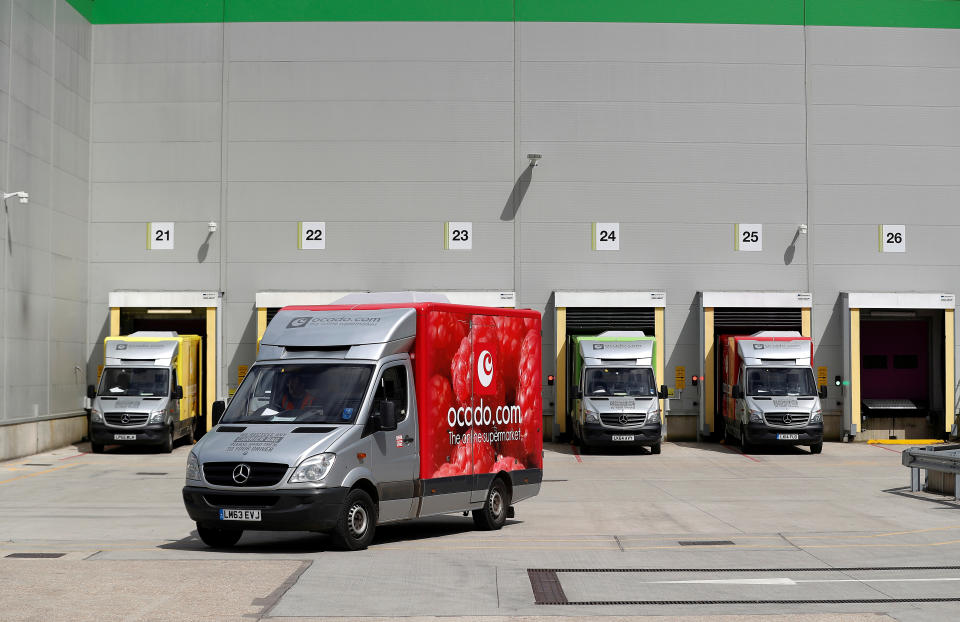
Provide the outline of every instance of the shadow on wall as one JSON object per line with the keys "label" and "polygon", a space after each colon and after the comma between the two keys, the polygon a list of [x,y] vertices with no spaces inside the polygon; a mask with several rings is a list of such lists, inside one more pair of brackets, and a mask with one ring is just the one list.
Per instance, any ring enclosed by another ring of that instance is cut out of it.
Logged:
{"label": "shadow on wall", "polygon": [[532,165],[528,165],[517,180],[507,200],[500,217],[501,221],[514,221],[524,197],[528,190],[532,176]]}
{"label": "shadow on wall", "polygon": [[210,240],[214,233],[209,231],[205,239],[198,249],[197,255],[197,259],[199,263],[203,263],[207,257],[209,250],[210,243],[209,245]]}
{"label": "shadow on wall", "polygon": [[793,238],[788,246],[785,251],[783,257],[785,265],[789,265],[793,262],[796,252],[796,245],[798,240],[800,236],[799,228],[795,233]]}
{"label": "shadow on wall", "polygon": [[87,384],[92,384],[96,385],[98,380],[97,375],[98,368],[103,362],[103,344],[104,340],[109,334],[109,313],[104,318],[102,324],[94,341],[90,352],[87,359]]}
{"label": "shadow on wall", "polygon": [[223,371],[226,375],[226,386],[239,388],[237,372],[238,366],[243,365],[252,366],[256,359],[256,308],[250,315],[241,335],[241,342],[235,345],[235,349],[226,369]]}

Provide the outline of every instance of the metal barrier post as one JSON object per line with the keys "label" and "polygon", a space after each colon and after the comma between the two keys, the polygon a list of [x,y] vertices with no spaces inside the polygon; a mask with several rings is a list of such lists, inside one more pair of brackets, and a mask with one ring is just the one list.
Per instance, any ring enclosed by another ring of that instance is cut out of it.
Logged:
{"label": "metal barrier post", "polygon": [[921,470],[918,468],[911,468],[911,492],[920,492]]}

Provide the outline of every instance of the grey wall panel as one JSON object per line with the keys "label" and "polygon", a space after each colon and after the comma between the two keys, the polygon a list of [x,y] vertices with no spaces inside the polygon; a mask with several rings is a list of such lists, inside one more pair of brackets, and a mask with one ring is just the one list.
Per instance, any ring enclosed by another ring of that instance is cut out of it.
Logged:
{"label": "grey wall panel", "polygon": [[803,64],[803,29],[796,26],[764,26],[721,24],[600,23],[541,23],[525,22],[521,24],[521,59],[525,61],[593,61],[735,63]]}
{"label": "grey wall panel", "polygon": [[[6,261],[7,275],[6,274],[7,296],[13,296],[15,292],[43,295],[52,295],[51,274],[52,256],[48,248],[36,248],[14,243],[8,247],[9,254]],[[8,335],[12,336],[17,334],[17,327],[12,325],[8,324]]]}
{"label": "grey wall panel", "polygon": [[53,290],[59,298],[87,302],[88,268],[88,258],[74,259],[54,254],[51,263],[53,273],[52,284]]}
{"label": "grey wall panel", "polygon": [[6,233],[12,243],[44,251],[51,250],[51,209],[41,205],[23,205],[14,199],[8,201],[10,206],[17,205],[16,210],[8,212],[7,226]]}
{"label": "grey wall panel", "polygon": [[521,140],[554,141],[626,141],[669,142],[802,143],[804,139],[805,109],[802,104],[723,104],[703,103],[695,104],[616,102],[526,102],[521,107],[522,119]]}
{"label": "grey wall panel", "polygon": [[94,210],[92,218],[96,222],[123,221],[136,222],[199,220],[204,221],[218,218],[220,207],[220,181],[204,182],[125,182],[93,183],[92,188]]}
{"label": "grey wall panel", "polygon": [[[102,311],[106,307],[109,292],[116,290],[131,290],[144,289],[146,282],[148,290],[190,291],[194,290],[217,291],[219,283],[219,266],[214,262],[197,263],[195,257],[192,262],[145,263],[136,265],[135,269],[127,262],[91,262],[91,272],[97,276],[91,280],[90,293],[90,302]],[[96,320],[98,316],[95,312],[93,331],[97,326]]]}
{"label": "grey wall panel", "polygon": [[810,66],[810,104],[845,104],[911,106],[954,106],[960,98],[960,67],[912,67],[890,66],[884,67],[862,66],[815,66]]}
{"label": "grey wall panel", "polygon": [[[89,176],[90,153],[88,140],[84,139],[70,131],[64,129],[59,126],[53,126],[53,155],[52,164],[59,170],[84,181]],[[86,205],[86,197],[82,198]]]}
{"label": "grey wall panel", "polygon": [[49,206],[51,202],[50,184],[51,176],[51,166],[49,161],[38,158],[15,147],[9,146],[9,165],[10,185],[23,189],[29,189],[31,205]]}
{"label": "grey wall panel", "polygon": [[97,182],[166,181],[214,181],[220,178],[220,142],[170,142],[166,143],[95,143],[91,145],[92,163],[92,180]]}
{"label": "grey wall panel", "polygon": [[814,269],[817,288],[813,295],[815,299],[831,300],[838,292],[849,291],[870,291],[883,292],[914,291],[934,291],[955,292],[958,279],[958,271],[956,265],[928,265],[919,270],[917,265],[885,259],[881,269],[875,264],[817,264]]}
{"label": "grey wall panel", "polygon": [[394,101],[311,101],[307,102],[233,102],[229,108],[230,139],[235,141],[254,140],[278,141],[317,140],[344,140],[479,141],[487,140],[513,141],[513,105],[508,102],[416,102]]}
{"label": "grey wall panel", "polygon": [[274,23],[233,23],[228,25],[227,36],[231,59],[238,61],[295,61],[415,60],[433,61],[472,60],[513,61],[513,23],[483,22],[278,22]]}
{"label": "grey wall panel", "polygon": [[[212,264],[219,255],[220,235],[208,235],[207,222],[182,222],[176,223],[174,236],[175,248],[168,250],[146,250],[147,226],[146,222],[101,222],[91,223],[90,248],[90,259],[94,262],[109,262],[120,261],[131,264],[144,263],[148,266],[139,266],[137,270],[144,270],[149,274],[149,264],[203,263],[199,258],[210,258]],[[142,285],[131,289],[146,289]]]}
{"label": "grey wall panel", "polygon": [[901,224],[909,216],[909,223],[920,225],[960,225],[960,210],[955,209],[960,203],[960,185],[946,186],[899,186],[880,184],[866,185],[847,185],[819,186],[811,194],[817,205],[817,224],[843,224],[874,223]]}
{"label": "grey wall panel", "polygon": [[54,0],[13,0],[13,10],[22,14],[14,13],[15,21],[21,21],[24,15],[37,22],[48,30],[53,31],[55,26],[55,4]]}
{"label": "grey wall panel", "polygon": [[65,42],[58,38],[56,42],[55,72],[55,78],[57,82],[74,92],[84,94],[88,99],[91,86],[91,67],[89,59]]}
{"label": "grey wall panel", "polygon": [[535,171],[538,178],[545,181],[660,182],[775,183],[802,183],[804,179],[804,146],[800,144],[711,144],[587,143],[552,143],[548,150],[537,141],[531,140],[522,145],[522,152],[544,152],[544,161]]}
{"label": "grey wall panel", "polygon": [[410,181],[455,180],[467,181],[510,180],[513,175],[513,150],[510,142],[352,142],[263,142],[236,142],[229,145],[227,179],[232,180],[275,181]]}
{"label": "grey wall panel", "polygon": [[[255,343],[257,335],[256,330],[256,320],[257,310],[253,298],[248,301],[236,302],[225,302],[222,307],[227,319],[224,337],[227,344]],[[233,376],[235,380],[235,369]]]}
{"label": "grey wall panel", "polygon": [[955,29],[906,28],[807,27],[808,60],[811,64],[826,65],[864,65],[948,67],[960,67],[960,33]]}
{"label": "grey wall panel", "polygon": [[88,142],[90,135],[90,118],[91,106],[88,92],[85,96],[74,92],[57,82],[54,87],[54,119],[55,123],[71,131]]}
{"label": "grey wall panel", "polygon": [[97,102],[180,102],[185,101],[202,102],[218,102],[221,97],[221,63],[203,63],[101,64],[97,64],[93,80],[93,99]]}
{"label": "grey wall panel", "polygon": [[94,108],[93,123],[94,130],[93,142],[143,142],[220,141],[221,110],[218,102],[199,102],[176,103],[165,102],[161,103],[101,103]]}
{"label": "grey wall panel", "polygon": [[294,262],[322,264],[366,263],[388,261],[391,255],[401,255],[404,261],[466,264],[464,270],[480,269],[488,262],[494,262],[513,255],[513,223],[491,222],[473,222],[473,250],[443,250],[444,234],[442,221],[413,222],[407,219],[391,219],[386,216],[379,222],[326,221],[326,248],[322,250],[298,250],[298,222],[231,222],[227,233],[227,261],[253,261],[267,263],[290,263]]}
{"label": "grey wall panel", "polygon": [[12,0],[0,0],[0,42],[6,44],[10,43],[12,12]]}
{"label": "grey wall panel", "polygon": [[252,182],[242,181],[230,182],[227,186],[228,205],[231,218],[244,221],[310,220],[327,221],[346,219],[357,221],[380,221],[385,213],[402,212],[404,220],[421,221],[463,221],[499,219],[508,203],[514,185],[512,181],[445,181],[416,182],[407,181],[387,182]]}
{"label": "grey wall panel", "polygon": [[957,180],[957,171],[960,167],[960,147],[940,147],[853,145],[811,145],[810,175],[819,184],[900,184],[921,186],[932,185],[954,185]]}
{"label": "grey wall panel", "polygon": [[9,139],[10,145],[45,162],[51,162],[51,135],[52,129],[49,117],[41,115],[24,104],[14,100],[10,103],[10,128]]}
{"label": "grey wall panel", "polygon": [[400,282],[406,290],[511,290],[513,280],[513,266],[511,261],[489,262],[474,270],[465,270],[463,265],[454,263],[416,262],[397,262],[385,257],[382,261],[350,265],[331,263],[319,267],[314,264],[292,263],[261,263],[231,262],[227,267],[227,280],[231,285],[230,290],[236,300],[253,300],[257,291],[325,291],[373,290],[393,291]]}
{"label": "grey wall panel", "polygon": [[[51,249],[54,254],[65,257],[84,260],[88,257],[88,243],[87,236],[83,234],[87,230],[88,218],[77,219],[62,213],[54,213],[48,233],[51,237]],[[56,289],[53,290],[59,295]]]}
{"label": "grey wall panel", "polygon": [[325,62],[258,62],[230,63],[229,98],[234,101],[335,100],[364,100],[511,101],[513,96],[513,63],[488,61],[466,62],[416,62],[412,61],[384,62],[357,61],[347,63]]}
{"label": "grey wall panel", "polygon": [[833,105],[810,106],[810,141],[819,144],[904,145],[960,146],[960,107],[924,107]]}
{"label": "grey wall panel", "polygon": [[54,22],[45,23],[33,17],[27,8],[38,5],[48,5],[52,10],[53,0],[32,0],[29,4],[13,3],[13,18],[16,24],[12,34],[12,47],[15,52],[20,55],[30,64],[49,74],[53,74],[54,37],[52,29]]}
{"label": "grey wall panel", "polygon": [[[898,265],[937,266],[957,266],[957,254],[944,250],[952,247],[960,234],[960,226],[930,225],[906,225],[906,253],[880,253],[878,224],[864,223],[863,224],[818,226],[816,238],[816,255],[818,263],[833,264],[874,264],[879,266]],[[896,224],[902,224],[907,214],[903,214]]]}
{"label": "grey wall panel", "polygon": [[694,102],[757,103],[803,103],[803,66],[748,64],[633,63],[621,62],[594,63],[586,62],[548,63],[542,62],[523,62],[521,69],[522,81],[521,101],[630,101],[690,103]]}
{"label": "grey wall panel", "polygon": [[768,223],[801,222],[806,209],[806,185],[802,183],[780,184],[676,183],[571,182],[553,181],[545,182],[540,178],[541,166],[546,167],[546,163],[533,170],[531,182],[520,207],[523,222],[591,220],[610,222],[629,220],[666,223],[676,222],[679,213],[683,222],[702,223],[716,222],[720,219],[732,219],[747,223]]}
{"label": "grey wall panel", "polygon": [[8,326],[16,326],[18,330],[17,338],[42,341],[47,338],[49,312],[52,300],[49,296],[42,294],[32,294],[24,292],[17,292],[7,298],[4,312],[7,317]]}
{"label": "grey wall panel", "polygon": [[51,95],[53,87],[52,76],[41,69],[27,62],[14,51],[12,67],[11,92],[13,97],[24,103],[34,110],[47,117],[51,117]]}
{"label": "grey wall panel", "polygon": [[145,24],[99,25],[94,29],[94,63],[136,63],[207,62],[220,60],[222,49],[221,31],[223,26],[218,23],[190,23],[186,24]]}
{"label": "grey wall panel", "polygon": [[[92,28],[89,22],[81,15],[65,0],[56,0],[56,25],[55,32],[57,39],[61,41],[87,61],[91,59]],[[89,75],[91,67],[89,61],[86,65],[86,70]]]}
{"label": "grey wall panel", "polygon": [[52,176],[52,202],[56,210],[84,220],[85,223],[89,222],[89,184],[88,180],[74,176],[58,168],[54,168]]}

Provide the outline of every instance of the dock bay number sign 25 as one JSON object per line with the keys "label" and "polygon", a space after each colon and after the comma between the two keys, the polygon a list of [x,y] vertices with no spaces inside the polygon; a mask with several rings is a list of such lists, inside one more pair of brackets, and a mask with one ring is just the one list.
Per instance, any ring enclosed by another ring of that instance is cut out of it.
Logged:
{"label": "dock bay number sign 25", "polygon": [[762,251],[762,241],[763,233],[761,224],[735,224],[735,251]]}

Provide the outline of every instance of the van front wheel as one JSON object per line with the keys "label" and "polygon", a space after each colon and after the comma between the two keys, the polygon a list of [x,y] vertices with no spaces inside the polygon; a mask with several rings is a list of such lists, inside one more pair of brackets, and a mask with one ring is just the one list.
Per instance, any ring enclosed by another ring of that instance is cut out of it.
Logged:
{"label": "van front wheel", "polygon": [[473,519],[476,527],[481,530],[499,530],[505,523],[510,502],[503,479],[498,478],[493,481],[489,490],[483,507],[472,512]]}
{"label": "van front wheel", "polygon": [[206,545],[212,548],[227,548],[231,547],[237,543],[243,534],[243,530],[239,529],[220,529],[204,527],[198,524],[197,531],[200,538]]}
{"label": "van front wheel", "polygon": [[347,496],[342,508],[333,534],[340,548],[344,550],[365,550],[373,540],[377,518],[375,506],[369,494],[361,489],[353,489]]}

